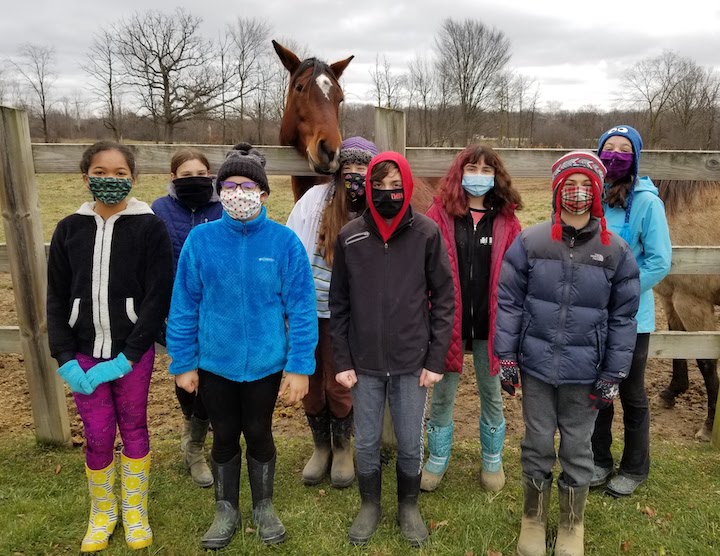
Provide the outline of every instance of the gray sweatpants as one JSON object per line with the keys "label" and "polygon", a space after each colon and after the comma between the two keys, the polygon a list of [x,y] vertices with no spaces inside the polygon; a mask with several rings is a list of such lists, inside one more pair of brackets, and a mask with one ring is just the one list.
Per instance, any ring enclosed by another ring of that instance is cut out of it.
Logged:
{"label": "gray sweatpants", "polygon": [[521,373],[523,418],[525,423],[525,434],[521,444],[521,462],[523,473],[534,479],[542,480],[550,477],[556,458],[554,439],[556,429],[560,430],[560,445],[558,454],[562,470],[561,481],[568,486],[581,487],[589,485],[593,471],[593,457],[591,439],[597,414],[589,395],[593,385],[569,384],[555,386],[546,383],[525,373]]}

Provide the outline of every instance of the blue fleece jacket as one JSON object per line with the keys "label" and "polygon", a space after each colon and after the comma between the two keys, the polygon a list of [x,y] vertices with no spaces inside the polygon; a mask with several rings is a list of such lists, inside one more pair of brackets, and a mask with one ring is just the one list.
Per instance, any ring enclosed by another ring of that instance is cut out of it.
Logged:
{"label": "blue fleece jacket", "polygon": [[[636,316],[638,333],[648,333],[655,331],[655,308],[652,288],[664,278],[670,270],[672,250],[668,226],[663,203],[658,195],[658,191],[648,176],[640,176],[635,185],[632,205],[629,221],[629,235],[626,239],[634,254],[640,270],[640,305]],[[607,204],[603,204],[608,228],[619,235],[625,223],[626,210],[621,207],[610,208]]]}
{"label": "blue fleece jacket", "polygon": [[169,373],[178,374],[200,368],[237,382],[254,381],[284,369],[287,373],[313,374],[315,367],[314,355],[318,337],[314,282],[308,258],[301,242],[292,230],[268,219],[264,207],[257,218],[246,222],[235,220],[223,213],[221,219],[198,226],[191,231],[181,252],[175,280],[167,329],[167,348],[172,360]]}

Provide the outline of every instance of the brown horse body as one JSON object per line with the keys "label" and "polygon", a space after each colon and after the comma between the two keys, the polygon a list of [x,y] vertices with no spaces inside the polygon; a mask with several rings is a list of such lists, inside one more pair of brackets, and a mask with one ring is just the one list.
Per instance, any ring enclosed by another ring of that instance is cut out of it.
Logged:
{"label": "brown horse body", "polygon": [[[673,245],[720,245],[720,228],[713,225],[720,213],[720,182],[668,181],[657,182],[660,196],[664,202]],[[710,331],[716,329],[714,305],[720,305],[720,276],[705,276],[698,280],[697,276],[672,274],[667,276],[654,290],[658,295],[668,320],[668,329],[682,331]],[[709,441],[712,430],[718,394],[717,360],[698,359],[697,364],[705,383],[707,394],[707,417],[702,427],[696,432],[696,438]],[[661,403],[668,408],[673,407],[677,396],[685,392],[689,386],[687,361],[675,359],[673,363],[673,373],[671,382],[660,394]]]}

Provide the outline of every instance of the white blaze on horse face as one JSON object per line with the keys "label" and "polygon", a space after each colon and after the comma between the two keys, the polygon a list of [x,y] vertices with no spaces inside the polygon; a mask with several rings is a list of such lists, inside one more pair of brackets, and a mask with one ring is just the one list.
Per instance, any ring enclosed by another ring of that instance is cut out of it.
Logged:
{"label": "white blaze on horse face", "polygon": [[329,94],[331,87],[332,89],[333,84],[329,77],[324,74],[320,74],[316,79],[316,83],[324,95],[327,100],[330,100]]}

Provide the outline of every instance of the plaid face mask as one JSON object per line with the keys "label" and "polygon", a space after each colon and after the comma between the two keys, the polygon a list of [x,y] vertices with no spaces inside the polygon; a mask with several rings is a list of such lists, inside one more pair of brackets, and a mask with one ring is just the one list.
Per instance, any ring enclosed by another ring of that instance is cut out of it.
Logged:
{"label": "plaid face mask", "polygon": [[580,215],[588,212],[591,208],[593,201],[593,191],[591,186],[583,186],[569,185],[564,187],[561,193],[561,208],[571,214]]}
{"label": "plaid face mask", "polygon": [[128,178],[102,177],[94,176],[88,176],[88,186],[95,199],[108,206],[112,206],[117,204],[127,197],[132,187],[132,180]]}

